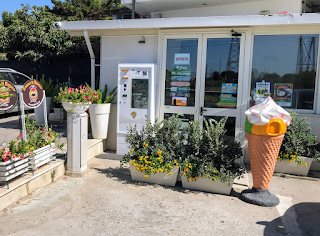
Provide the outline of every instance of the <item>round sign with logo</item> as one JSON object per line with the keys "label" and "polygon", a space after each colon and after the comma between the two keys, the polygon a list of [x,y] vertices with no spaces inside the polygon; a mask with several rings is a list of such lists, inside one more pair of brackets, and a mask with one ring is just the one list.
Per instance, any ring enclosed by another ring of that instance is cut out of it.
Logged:
{"label": "round sign with logo", "polygon": [[8,112],[12,110],[16,105],[18,100],[17,91],[15,87],[11,82],[5,80],[1,80],[3,81],[0,81],[0,111],[4,112]]}
{"label": "round sign with logo", "polygon": [[24,104],[28,107],[31,108],[36,108],[40,106],[44,98],[44,94],[43,87],[39,81],[35,80],[28,80],[24,85],[22,91]]}

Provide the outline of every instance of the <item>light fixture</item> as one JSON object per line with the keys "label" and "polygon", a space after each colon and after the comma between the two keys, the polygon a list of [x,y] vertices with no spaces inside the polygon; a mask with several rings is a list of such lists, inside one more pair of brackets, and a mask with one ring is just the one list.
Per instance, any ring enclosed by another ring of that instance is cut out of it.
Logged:
{"label": "light fixture", "polygon": [[140,44],[144,44],[145,43],[145,39],[143,35],[142,37],[143,39],[138,42]]}

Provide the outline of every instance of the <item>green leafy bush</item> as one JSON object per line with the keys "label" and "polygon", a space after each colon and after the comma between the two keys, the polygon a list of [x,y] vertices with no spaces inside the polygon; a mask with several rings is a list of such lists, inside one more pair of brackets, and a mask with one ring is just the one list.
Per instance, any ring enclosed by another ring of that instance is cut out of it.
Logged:
{"label": "green leafy bush", "polygon": [[300,156],[317,158],[317,160],[320,161],[320,155],[319,142],[316,136],[312,135],[312,130],[310,126],[310,123],[306,121],[306,118],[297,118],[297,113],[291,112],[290,110],[290,115],[292,116],[292,120],[291,124],[287,127],[287,131],[284,137],[280,151],[280,155],[279,155],[278,159],[283,160],[283,159],[291,161],[295,161],[301,164],[301,159],[298,157]]}
{"label": "green leafy bush", "polygon": [[245,172],[244,168],[236,162],[240,160],[242,153],[242,149],[239,143],[225,137],[226,131],[225,124],[227,120],[227,116],[219,121],[219,122],[213,119],[208,120],[204,119],[205,128],[201,129],[200,124],[196,121],[190,121],[188,126],[185,127],[185,133],[187,133],[187,142],[185,154],[181,169],[182,171],[182,175],[187,177],[190,182],[196,180],[200,177],[203,178],[209,178],[213,180],[219,180],[222,182],[230,182],[231,179],[242,176]]}

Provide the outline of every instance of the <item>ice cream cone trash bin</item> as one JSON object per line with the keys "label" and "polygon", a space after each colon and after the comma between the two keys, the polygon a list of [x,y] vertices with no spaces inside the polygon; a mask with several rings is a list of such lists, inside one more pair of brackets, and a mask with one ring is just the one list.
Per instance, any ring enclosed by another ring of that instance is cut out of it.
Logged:
{"label": "ice cream cone trash bin", "polygon": [[[257,205],[271,207],[279,204],[279,198],[275,195],[269,192],[268,189],[270,182],[274,172],[275,166],[284,135],[287,129],[287,125],[291,122],[290,115],[280,107],[273,102],[272,98],[268,98],[267,100],[260,104],[249,109],[246,113],[247,117],[245,125],[245,130],[247,135],[251,169],[253,181],[253,189],[245,190],[241,193],[241,198],[245,201]],[[270,108],[274,107],[274,109],[267,111],[266,107]],[[259,111],[259,114],[255,114],[256,111]]]}

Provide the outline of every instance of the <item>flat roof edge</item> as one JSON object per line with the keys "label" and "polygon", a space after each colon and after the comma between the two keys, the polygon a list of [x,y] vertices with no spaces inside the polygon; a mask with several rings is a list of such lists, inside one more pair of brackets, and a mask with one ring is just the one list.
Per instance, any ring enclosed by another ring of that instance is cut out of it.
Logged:
{"label": "flat roof edge", "polygon": [[116,29],[140,29],[172,28],[211,27],[245,26],[284,25],[309,24],[320,24],[320,13],[306,13],[307,14],[263,15],[254,15],[232,16],[222,16],[200,17],[184,17],[168,18],[146,19],[113,20],[95,21],[70,21],[66,22],[64,21],[54,23],[55,29],[60,30],[64,30],[68,32],[83,30]]}

